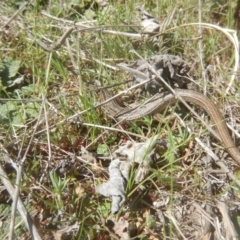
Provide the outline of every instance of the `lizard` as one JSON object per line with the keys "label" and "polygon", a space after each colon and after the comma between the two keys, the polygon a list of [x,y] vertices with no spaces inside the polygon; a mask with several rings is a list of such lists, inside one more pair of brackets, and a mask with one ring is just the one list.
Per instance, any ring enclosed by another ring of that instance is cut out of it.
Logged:
{"label": "lizard", "polygon": [[[120,106],[117,101],[113,99],[102,106],[103,109],[112,117],[122,120],[130,121],[139,119],[148,115],[153,115],[157,112],[163,111],[169,105],[177,103],[181,98],[186,102],[197,105],[201,108],[207,113],[214,124],[215,128],[217,129],[218,137],[214,136],[223,143],[224,147],[228,152],[231,157],[240,165],[240,153],[238,149],[232,139],[229,133],[227,126],[221,113],[212,100],[207,97],[201,93],[194,91],[186,89],[174,89],[174,93],[167,91],[162,93],[158,93],[154,95],[151,99],[144,104],[140,104],[137,106],[132,108],[124,107]],[[102,102],[112,98],[111,93],[107,89],[101,88],[98,92],[100,98]]]}

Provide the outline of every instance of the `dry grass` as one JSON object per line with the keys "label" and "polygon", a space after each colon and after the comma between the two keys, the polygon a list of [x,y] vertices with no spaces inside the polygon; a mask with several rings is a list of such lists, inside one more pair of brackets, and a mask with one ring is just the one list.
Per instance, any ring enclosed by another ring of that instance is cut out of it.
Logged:
{"label": "dry grass", "polygon": [[[90,91],[90,84],[113,85],[131,79],[131,75],[116,68],[117,63],[134,61],[140,58],[132,50],[134,49],[141,57],[146,58],[157,53],[178,55],[189,63],[191,76],[198,84],[188,86],[208,95],[218,107],[231,128],[233,137],[239,137],[240,122],[239,107],[240,101],[238,75],[239,50],[237,36],[234,27],[234,15],[236,4],[232,1],[204,1],[200,10],[194,1],[139,1],[160,23],[162,32],[156,35],[158,44],[153,44],[151,37],[147,38],[140,30],[141,14],[136,10],[134,1],[111,1],[102,7],[99,1],[81,1],[75,4],[71,1],[32,1],[26,4],[9,0],[2,4],[0,11],[1,28],[0,43],[1,54],[0,59],[0,138],[2,187],[1,196],[2,218],[1,239],[12,238],[13,231],[17,239],[32,239],[31,235],[24,223],[25,211],[20,211],[14,224],[14,203],[18,197],[31,215],[33,220],[33,234],[36,239],[121,239],[122,235],[115,229],[111,230],[108,224],[111,219],[118,226],[129,226],[131,238],[142,239],[204,239],[210,236],[214,239],[231,239],[239,231],[239,184],[232,178],[239,175],[238,166],[220,144],[209,138],[209,132],[188,113],[184,113],[187,118],[181,119],[182,110],[172,111],[173,117],[159,123],[151,117],[147,117],[137,122],[118,124],[97,106],[98,99],[94,91]],[[157,134],[167,147],[158,149],[160,156],[152,166],[149,175],[137,185],[131,175],[127,188],[127,200],[115,220],[110,213],[111,200],[95,194],[95,186],[108,178],[107,168],[114,150],[129,140],[142,142]],[[127,88],[128,84],[122,84],[114,88],[113,93]],[[226,175],[216,162],[216,158],[231,174]],[[16,189],[12,189],[4,179],[9,179]],[[135,93],[130,93],[124,98],[131,99]],[[195,131],[190,133],[186,130],[188,126]],[[199,11],[202,17],[199,25]]]}

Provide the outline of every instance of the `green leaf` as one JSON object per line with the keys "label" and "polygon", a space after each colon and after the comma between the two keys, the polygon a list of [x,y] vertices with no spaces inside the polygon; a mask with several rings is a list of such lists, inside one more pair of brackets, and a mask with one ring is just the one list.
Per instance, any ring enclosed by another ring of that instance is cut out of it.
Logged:
{"label": "green leaf", "polygon": [[9,68],[9,78],[15,77],[17,74],[20,67],[20,61],[18,60],[14,60],[12,61],[11,62]]}
{"label": "green leaf", "polygon": [[30,102],[26,104],[26,113],[27,113],[29,117],[37,118],[39,114],[40,106],[40,104],[36,102]]}
{"label": "green leaf", "polygon": [[12,78],[16,76],[19,70],[20,66],[20,61],[18,60],[14,60],[10,58],[7,58],[0,62],[0,77],[2,86],[7,87],[12,83]]}
{"label": "green leaf", "polygon": [[105,144],[99,144],[97,149],[97,153],[99,154],[103,154],[104,155],[108,154],[109,150],[108,152],[108,146]]}

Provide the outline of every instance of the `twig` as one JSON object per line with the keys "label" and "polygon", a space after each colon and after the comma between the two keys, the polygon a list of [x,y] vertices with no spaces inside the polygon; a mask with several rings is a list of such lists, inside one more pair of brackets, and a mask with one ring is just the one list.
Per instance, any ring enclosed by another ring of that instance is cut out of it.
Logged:
{"label": "twig", "polygon": [[[36,240],[40,240],[42,239],[38,232],[36,227],[32,221],[31,217],[27,211],[21,200],[22,199],[18,199],[17,204],[17,208],[20,215],[25,225],[29,231],[32,237],[32,239]],[[14,192],[16,191],[12,185],[6,173],[0,164],[0,177],[9,194],[12,198],[13,199]]]}
{"label": "twig", "polygon": [[35,40],[44,50],[49,51],[54,51],[60,48],[63,43],[64,43],[66,39],[71,33],[75,28],[76,27],[69,27],[71,28],[67,28],[67,29],[61,37],[54,43],[49,47],[44,43],[41,41],[37,39]]}
{"label": "twig", "polygon": [[19,8],[12,16],[2,27],[0,30],[0,31],[4,31],[2,30],[13,21],[19,14],[21,12],[25,9],[27,5],[31,3],[33,1],[27,1],[22,5],[23,6]]}
{"label": "twig", "polygon": [[197,202],[193,202],[193,206],[200,212],[204,215],[207,220],[213,225],[214,225],[213,221],[213,217],[202,208]]}
{"label": "twig", "polygon": [[44,11],[41,12],[41,13],[46,16],[54,20],[62,22],[73,25],[76,27],[82,27],[82,29],[77,29],[73,32],[84,31],[100,31],[104,33],[109,33],[114,35],[118,35],[127,36],[134,38],[142,38],[142,34],[134,33],[121,32],[117,31],[109,30],[105,30],[103,29],[115,27],[119,28],[134,27],[141,27],[138,25],[111,25],[93,26],[88,25],[86,24],[92,23],[96,23],[96,20],[92,20],[83,22],[76,22],[69,20],[64,19],[62,18],[58,18]]}
{"label": "twig", "polygon": [[179,227],[175,218],[172,214],[172,213],[169,212],[165,214],[167,215],[167,216],[171,221],[180,235],[181,235],[182,239],[187,240],[187,238],[185,238],[184,234],[182,232]]}
{"label": "twig", "polygon": [[89,23],[95,23],[96,21],[97,20],[92,20],[84,22],[78,22],[76,23],[73,21],[60,18],[54,16],[50,14],[45,11],[41,11],[41,15],[42,13],[43,15],[52,19],[58,21],[65,23],[72,24],[74,25],[75,24],[75,26],[81,26],[85,28],[87,26],[84,24]]}
{"label": "twig", "polygon": [[[18,187],[20,186],[16,185],[15,192],[12,198],[13,199],[11,213],[11,218],[9,230],[9,240],[11,240],[13,239],[14,231],[15,222],[16,214],[16,209],[18,198],[19,191]],[[26,129],[25,127],[25,131],[23,135],[24,136],[22,142],[22,144],[19,151],[18,150],[18,155],[16,159],[19,160],[21,156],[21,152],[23,148],[24,143],[24,139],[26,135]],[[20,174],[21,177],[21,173],[19,172],[20,166],[20,164],[18,168],[18,165],[15,170],[16,170],[17,174],[17,176],[16,183]]]}
{"label": "twig", "polygon": [[[212,202],[213,195],[212,192],[212,184],[210,180],[207,175],[207,178],[206,189],[207,197],[205,203],[206,201],[206,212],[208,215],[209,216],[213,216]],[[213,227],[213,223],[212,218],[210,222],[206,216],[204,220],[205,221],[204,230],[204,235],[208,233],[209,232],[211,232]]]}
{"label": "twig", "polygon": [[66,39],[66,42],[68,54],[72,63],[74,70],[79,73],[79,68],[75,61],[71,46],[70,45],[69,41],[70,40]]}
{"label": "twig", "polygon": [[48,144],[47,143],[48,149],[48,162],[47,160],[46,165],[43,170],[43,174],[42,174],[40,179],[39,182],[41,182],[44,177],[45,176],[50,162],[52,157],[51,144],[49,132],[49,130],[48,117],[45,102],[46,104],[46,97],[42,95],[42,101],[44,112],[45,121],[46,127],[47,131],[46,129],[47,140]]}
{"label": "twig", "polygon": [[48,147],[48,162],[50,162],[51,158],[51,145],[49,131],[48,117],[45,103],[45,96],[42,96],[43,103],[42,103],[43,105],[45,120],[47,132],[46,130],[47,137]]}
{"label": "twig", "polygon": [[198,0],[198,10],[199,24],[200,22],[198,29],[199,39],[198,44],[199,42],[199,56],[202,69],[202,74],[204,81],[204,83],[203,92],[205,96],[207,91],[207,86],[206,73],[204,69],[204,58],[203,41],[203,36],[202,32],[203,32],[201,24],[202,20],[202,0]]}
{"label": "twig", "polygon": [[[147,140],[148,138],[138,134],[133,133],[128,131],[115,128],[111,127],[108,127],[100,125],[88,123],[81,123],[81,125],[86,126],[88,126],[100,128],[111,131],[119,132],[129,135],[143,139]],[[88,146],[89,148],[89,145]]]}
{"label": "twig", "polygon": [[230,218],[228,213],[228,209],[225,202],[219,201],[217,201],[217,206],[222,215],[224,224],[226,225],[225,228],[226,229],[227,229],[231,236],[229,239],[239,239],[239,237]]}
{"label": "twig", "polygon": [[13,199],[11,215],[12,215],[10,227],[11,230],[9,234],[9,240],[11,240],[13,239],[14,227],[15,219],[15,215],[17,204],[19,200],[19,189],[21,178],[22,171],[23,165],[26,159],[28,153],[30,149],[31,144],[35,135],[35,133],[41,117],[41,113],[43,108],[43,104],[45,103],[42,103],[39,114],[37,122],[35,126],[32,134],[25,152],[20,162],[19,167],[17,173],[16,182],[15,184],[16,186]]}

